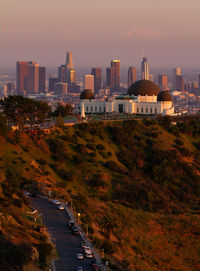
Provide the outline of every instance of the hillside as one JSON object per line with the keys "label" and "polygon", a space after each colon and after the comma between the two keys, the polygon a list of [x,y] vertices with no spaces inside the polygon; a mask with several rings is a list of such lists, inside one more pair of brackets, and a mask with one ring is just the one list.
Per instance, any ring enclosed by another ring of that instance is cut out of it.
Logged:
{"label": "hillside", "polygon": [[[0,174],[2,183],[6,183],[6,174],[16,172],[20,175],[19,188],[46,194],[51,190],[54,196],[65,200],[72,204],[75,211],[81,213],[81,224],[102,254],[104,248],[105,258],[110,261],[112,270],[135,270],[140,271],[160,270],[195,271],[200,270],[200,212],[200,121],[189,120],[179,123],[175,126],[171,126],[168,118],[162,118],[158,120],[138,120],[82,124],[71,127],[62,127],[62,124],[49,135],[37,134],[33,136],[17,132],[6,132],[1,127],[0,148]],[[24,216],[25,208],[28,208],[25,201],[17,208],[13,201],[10,208],[4,206],[5,200],[1,202],[1,243],[4,237],[12,244],[18,243],[22,238],[36,247],[41,243],[39,233],[32,232],[34,222],[27,222],[28,218]],[[20,219],[24,219],[16,233],[9,229],[16,223],[13,219],[15,212]],[[19,191],[14,191],[14,197],[20,201]],[[13,218],[4,222],[3,217],[8,216]],[[24,233],[25,226],[28,233]],[[6,256],[4,262],[6,266]]]}

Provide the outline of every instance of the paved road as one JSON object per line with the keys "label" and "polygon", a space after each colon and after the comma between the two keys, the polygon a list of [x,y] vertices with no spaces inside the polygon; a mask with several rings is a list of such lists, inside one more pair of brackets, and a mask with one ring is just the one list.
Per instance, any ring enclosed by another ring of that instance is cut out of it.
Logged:
{"label": "paved road", "polygon": [[56,271],[76,271],[77,266],[82,266],[85,271],[91,270],[89,264],[91,260],[84,258],[84,260],[78,260],[76,257],[76,253],[83,253],[81,246],[80,248],[81,237],[73,234],[72,233],[67,224],[69,222],[70,218],[67,213],[63,210],[59,210],[57,206],[52,204],[45,199],[39,198],[32,198],[31,201],[33,207],[37,209],[41,214],[42,212],[43,223],[47,226],[48,230],[51,235],[52,239],[56,246],[57,251],[59,255],[59,260],[56,260],[55,263]]}

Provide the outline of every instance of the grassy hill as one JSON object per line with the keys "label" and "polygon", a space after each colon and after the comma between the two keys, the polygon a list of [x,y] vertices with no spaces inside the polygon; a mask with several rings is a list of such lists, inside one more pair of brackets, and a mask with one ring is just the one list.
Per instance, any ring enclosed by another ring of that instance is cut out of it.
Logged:
{"label": "grassy hill", "polygon": [[[200,211],[200,122],[190,120],[179,123],[175,126],[171,126],[168,118],[162,118],[158,120],[139,120],[93,123],[58,128],[50,135],[39,134],[32,136],[25,134],[6,132],[0,138],[0,170],[1,182],[5,183],[8,168],[20,175],[19,188],[25,188],[31,191],[38,191],[45,194],[52,190],[53,196],[72,202],[74,210],[81,213],[80,220],[84,229],[88,232],[89,236],[106,260],[110,261],[112,270],[162,270],[179,271],[200,270]],[[27,222],[20,223],[22,228],[15,233],[8,229],[15,223],[12,219],[6,225],[1,222],[2,238],[7,238],[11,244],[19,243],[22,238],[29,241],[29,245],[38,248],[41,244],[41,233],[36,234],[33,228],[34,223],[24,215],[26,206],[23,201],[21,206],[16,208],[16,201],[12,200],[10,207],[3,206],[5,201],[3,191],[2,196],[1,213],[5,216],[9,215],[13,218],[15,212]],[[15,191],[13,197],[20,201],[19,192]],[[24,227],[28,233],[24,238],[22,232]]]}

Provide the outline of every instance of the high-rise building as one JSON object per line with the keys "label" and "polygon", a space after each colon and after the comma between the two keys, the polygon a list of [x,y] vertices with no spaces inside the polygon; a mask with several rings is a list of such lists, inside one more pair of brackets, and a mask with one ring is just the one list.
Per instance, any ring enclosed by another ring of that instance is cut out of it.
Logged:
{"label": "high-rise building", "polygon": [[136,68],[132,66],[130,66],[128,70],[128,87],[130,87],[135,81],[136,83]]}
{"label": "high-rise building", "polygon": [[158,78],[158,87],[162,90],[168,90],[168,76],[166,75],[159,75]]}
{"label": "high-rise building", "polygon": [[92,68],[91,73],[94,77],[94,90],[95,94],[99,94],[98,93],[101,88],[102,76],[102,69],[100,68]]}
{"label": "high-rise building", "polygon": [[181,76],[181,68],[174,68],[173,71],[172,85],[172,89],[175,90],[177,90],[177,81],[181,80],[179,79],[181,78],[177,79],[177,76]]}
{"label": "high-rise building", "polygon": [[54,91],[55,85],[55,84],[59,82],[59,78],[55,77],[49,77],[49,86],[48,90],[50,91]]}
{"label": "high-rise building", "polygon": [[39,92],[39,66],[36,62],[32,61],[30,62],[28,62],[28,69],[27,86],[27,94],[35,94]]}
{"label": "high-rise building", "polygon": [[175,84],[176,87],[175,90],[182,91],[184,91],[185,86],[183,77],[181,76],[183,75],[176,75],[176,79]]}
{"label": "high-rise building", "polygon": [[148,80],[149,80],[149,65],[147,59],[147,57],[143,57],[143,59],[141,63],[141,79]]}
{"label": "high-rise building", "polygon": [[46,68],[44,67],[39,67],[39,92],[45,92],[45,88],[46,74]]}
{"label": "high-rise building", "polygon": [[117,91],[121,90],[120,89],[120,60],[112,60],[111,63],[111,68],[114,68],[115,69],[114,84],[114,88],[110,90]]}
{"label": "high-rise building", "polygon": [[54,93],[57,95],[66,95],[67,93],[67,83],[59,82],[57,83],[55,83],[54,88]]}
{"label": "high-rise building", "polygon": [[72,84],[75,83],[76,79],[76,74],[75,70],[68,70],[67,75],[67,80],[68,84]]}
{"label": "high-rise building", "polygon": [[65,64],[66,68],[65,73],[66,71],[65,75],[66,77],[65,82],[69,83],[68,84],[68,85],[74,83],[75,83],[76,79],[76,72],[75,72],[73,63],[72,54],[71,52],[67,52],[66,56],[66,60]]}
{"label": "high-rise building", "polygon": [[109,67],[111,68],[106,68],[106,86],[108,89],[109,87],[111,91],[114,90],[115,86],[115,68],[113,67]]}
{"label": "high-rise building", "polygon": [[27,84],[28,68],[28,62],[22,61],[17,61],[16,65],[17,73],[17,90],[18,94],[23,92],[24,93],[27,89]]}
{"label": "high-rise building", "polygon": [[71,52],[67,52],[66,57],[66,63],[67,69],[73,69],[74,68],[73,64],[72,53]]}
{"label": "high-rise building", "polygon": [[85,75],[84,78],[84,89],[90,89],[93,93],[94,91],[94,76],[92,75]]}
{"label": "high-rise building", "polygon": [[58,77],[60,82],[67,82],[66,67],[66,65],[62,65],[58,67]]}

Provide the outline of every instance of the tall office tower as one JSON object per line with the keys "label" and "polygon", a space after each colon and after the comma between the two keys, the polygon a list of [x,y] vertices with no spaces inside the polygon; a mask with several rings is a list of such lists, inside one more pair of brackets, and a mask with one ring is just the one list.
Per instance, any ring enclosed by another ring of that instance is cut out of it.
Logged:
{"label": "tall office tower", "polygon": [[120,89],[120,60],[112,60],[111,63],[111,68],[114,68],[115,69],[114,84],[114,89],[110,89],[114,91],[119,91]]}
{"label": "tall office tower", "polygon": [[67,75],[67,80],[68,84],[72,84],[75,83],[76,79],[76,74],[75,70],[68,70]]}
{"label": "tall office tower", "polygon": [[175,88],[176,86],[175,90],[182,91],[184,91],[185,86],[183,77],[180,75],[176,75]]}
{"label": "tall office tower", "polygon": [[46,68],[44,67],[39,67],[39,92],[45,92],[45,88],[46,74]]}
{"label": "tall office tower", "polygon": [[136,83],[136,68],[132,66],[130,66],[128,70],[128,87],[130,87],[135,81]]}
{"label": "tall office tower", "polygon": [[111,91],[114,90],[115,86],[115,68],[113,67],[109,68],[106,68],[106,86],[108,89],[109,87]]}
{"label": "tall office tower", "polygon": [[76,79],[76,74],[74,68],[72,56],[72,53],[71,52],[67,52],[66,57],[66,82],[69,84],[75,83]]}
{"label": "tall office tower", "polygon": [[39,92],[39,66],[36,62],[32,61],[28,62],[28,69],[27,86],[27,94],[35,94]]}
{"label": "tall office tower", "polygon": [[101,89],[102,75],[102,69],[100,68],[92,68],[91,73],[94,77],[94,90],[95,94],[98,94],[100,89]]}
{"label": "tall office tower", "polygon": [[168,90],[168,76],[166,75],[159,75],[158,78],[158,87],[162,90]]}
{"label": "tall office tower", "polygon": [[94,91],[94,76],[92,75],[85,75],[84,78],[84,89],[90,89],[93,93]]}
{"label": "tall office tower", "polygon": [[19,94],[23,92],[24,93],[27,89],[27,84],[28,68],[28,62],[22,61],[17,61],[16,65],[17,73],[17,90],[18,94]]}
{"label": "tall office tower", "polygon": [[66,57],[66,65],[68,69],[73,69],[74,68],[73,64],[72,53],[71,52],[67,52]]}
{"label": "tall office tower", "polygon": [[58,77],[60,82],[67,82],[66,69],[66,65],[62,65],[58,67]]}
{"label": "tall office tower", "polygon": [[148,80],[149,80],[149,65],[147,59],[147,57],[143,57],[143,59],[141,63],[141,79]]}
{"label": "tall office tower", "polygon": [[177,80],[176,76],[177,78],[177,76],[181,76],[181,68],[174,68],[173,71],[172,85],[172,89],[175,90],[177,90],[177,84],[176,86]]}
{"label": "tall office tower", "polygon": [[55,77],[49,77],[49,86],[48,90],[50,91],[54,91],[55,87],[55,84],[59,82],[59,78]]}

